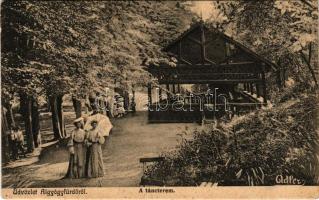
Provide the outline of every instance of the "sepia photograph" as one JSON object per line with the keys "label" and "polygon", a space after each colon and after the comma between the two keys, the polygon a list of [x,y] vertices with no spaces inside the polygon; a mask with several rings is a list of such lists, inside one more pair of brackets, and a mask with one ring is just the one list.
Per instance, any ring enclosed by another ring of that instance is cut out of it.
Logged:
{"label": "sepia photograph", "polygon": [[[26,1],[1,0],[1,180],[2,198],[93,198],[126,197],[173,198],[181,195],[185,198],[198,194],[210,198],[214,197],[211,192],[218,192],[218,198],[235,196],[237,191],[252,191],[252,195],[270,192],[274,188],[281,197],[304,197],[319,198],[319,190],[318,69],[318,2],[314,0],[276,0],[254,1],[250,0],[192,1]],[[291,188],[289,194],[284,192],[284,188]]]}

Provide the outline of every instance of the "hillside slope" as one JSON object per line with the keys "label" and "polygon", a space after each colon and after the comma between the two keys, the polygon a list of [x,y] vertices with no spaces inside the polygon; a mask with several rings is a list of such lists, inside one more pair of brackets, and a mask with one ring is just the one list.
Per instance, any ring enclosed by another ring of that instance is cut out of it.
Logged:
{"label": "hillside slope", "polygon": [[[274,107],[256,111],[244,116],[233,118],[231,122],[224,123],[217,128],[207,127],[202,130],[193,133],[193,139],[183,141],[176,152],[165,155],[165,161],[157,164],[150,167],[146,175],[147,178],[153,180],[171,180],[165,182],[166,185],[186,185],[193,186],[198,185],[202,182],[209,182],[218,183],[218,185],[264,185],[285,184],[280,181],[287,177],[292,177],[300,181],[292,184],[298,184],[313,185],[319,183],[319,154],[319,136],[317,127],[318,117],[318,95],[314,93],[300,93],[297,98],[292,97],[276,104]],[[287,93],[282,95],[283,98]]]}

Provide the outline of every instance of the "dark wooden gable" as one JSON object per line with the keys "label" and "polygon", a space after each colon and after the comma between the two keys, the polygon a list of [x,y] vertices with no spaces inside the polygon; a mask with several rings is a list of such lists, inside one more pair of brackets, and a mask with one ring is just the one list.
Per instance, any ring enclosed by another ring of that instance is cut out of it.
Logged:
{"label": "dark wooden gable", "polygon": [[243,45],[235,41],[231,38],[224,34],[216,30],[210,29],[204,26],[201,22],[194,25],[173,42],[164,49],[167,53],[175,57],[178,61],[178,66],[186,66],[184,65],[192,66],[201,65],[199,66],[208,65],[215,66],[227,64],[238,63],[265,63],[265,65],[269,67],[273,67],[272,63],[258,55]]}
{"label": "dark wooden gable", "polygon": [[225,34],[213,29],[209,29],[201,22],[194,25],[163,50],[177,58],[177,66],[175,67],[163,65],[158,65],[150,64],[147,69],[151,74],[157,78],[160,84],[218,84],[223,83],[227,84],[250,83],[254,83],[258,84],[264,81],[265,73],[270,71],[271,68],[276,70],[275,65],[257,54],[240,43],[234,40]]}

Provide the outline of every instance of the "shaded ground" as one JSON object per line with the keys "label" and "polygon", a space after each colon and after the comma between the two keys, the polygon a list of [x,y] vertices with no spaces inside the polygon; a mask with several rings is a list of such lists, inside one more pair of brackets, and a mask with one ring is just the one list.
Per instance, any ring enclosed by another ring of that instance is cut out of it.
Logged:
{"label": "shaded ground", "polygon": [[[139,162],[140,157],[147,157],[158,156],[161,152],[173,150],[181,139],[180,134],[186,128],[193,129],[199,126],[196,124],[184,124],[180,123],[160,124],[147,124],[147,112],[140,112],[133,116],[128,116],[124,118],[117,119],[113,122],[114,128],[111,135],[103,146],[103,152],[105,176],[101,178],[89,179],[61,179],[67,171],[68,161],[68,153],[63,143],[53,143],[49,146],[43,149],[39,160],[35,160],[35,163],[21,167],[3,168],[3,187],[71,187],[92,186],[96,187],[113,186],[138,186],[142,173],[142,166]],[[37,159],[36,155],[28,157],[24,162],[26,162],[31,159]]]}

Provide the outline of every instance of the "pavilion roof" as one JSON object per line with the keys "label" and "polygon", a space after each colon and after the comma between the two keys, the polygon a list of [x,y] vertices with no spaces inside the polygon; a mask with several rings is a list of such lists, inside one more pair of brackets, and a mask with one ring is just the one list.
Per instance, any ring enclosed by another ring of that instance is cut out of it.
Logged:
{"label": "pavilion roof", "polygon": [[[270,67],[275,71],[277,71],[278,66],[274,63],[268,59],[258,54],[246,46],[232,38],[232,37],[222,32],[217,29],[214,29],[213,31],[218,34],[225,40],[253,57],[258,60]],[[204,23],[202,20],[191,25],[191,27],[185,31],[179,36],[171,42],[165,47],[164,46],[163,51],[168,51],[170,47],[171,47],[182,40],[185,37],[194,30],[199,27],[202,26],[207,29],[210,30],[213,28],[208,28]]]}

